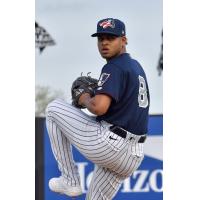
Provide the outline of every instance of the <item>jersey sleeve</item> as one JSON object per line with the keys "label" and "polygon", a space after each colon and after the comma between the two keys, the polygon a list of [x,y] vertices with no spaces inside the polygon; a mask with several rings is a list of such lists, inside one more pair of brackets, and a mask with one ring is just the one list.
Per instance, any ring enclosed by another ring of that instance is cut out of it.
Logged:
{"label": "jersey sleeve", "polygon": [[121,92],[120,88],[123,82],[123,75],[121,71],[115,65],[111,64],[108,64],[104,66],[101,72],[101,74],[98,82],[98,86],[95,92],[95,94],[106,94],[111,97],[117,102],[119,101],[120,96],[120,92]]}

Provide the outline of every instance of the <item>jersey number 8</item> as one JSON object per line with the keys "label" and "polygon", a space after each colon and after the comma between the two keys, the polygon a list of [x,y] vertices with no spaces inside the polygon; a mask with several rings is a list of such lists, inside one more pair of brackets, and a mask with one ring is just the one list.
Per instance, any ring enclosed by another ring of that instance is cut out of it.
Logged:
{"label": "jersey number 8", "polygon": [[140,75],[138,76],[139,82],[139,90],[138,99],[139,107],[146,108],[148,106],[148,102],[147,91],[145,79],[141,76]]}

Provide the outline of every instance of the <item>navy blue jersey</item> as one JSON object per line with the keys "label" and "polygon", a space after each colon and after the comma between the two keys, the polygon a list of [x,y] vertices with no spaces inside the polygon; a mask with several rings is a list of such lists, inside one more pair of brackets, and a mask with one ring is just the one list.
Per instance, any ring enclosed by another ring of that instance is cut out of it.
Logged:
{"label": "navy blue jersey", "polygon": [[145,134],[147,133],[149,105],[150,101],[149,96],[149,91],[146,76],[144,71],[140,64],[136,60],[132,59],[128,53],[124,53],[119,56],[112,59],[107,62],[107,63],[102,69],[98,84],[98,88],[95,90],[96,95],[103,93],[113,98],[110,106],[107,112],[103,115],[96,118],[100,121],[103,120],[115,125],[119,126],[132,133],[139,135]]}

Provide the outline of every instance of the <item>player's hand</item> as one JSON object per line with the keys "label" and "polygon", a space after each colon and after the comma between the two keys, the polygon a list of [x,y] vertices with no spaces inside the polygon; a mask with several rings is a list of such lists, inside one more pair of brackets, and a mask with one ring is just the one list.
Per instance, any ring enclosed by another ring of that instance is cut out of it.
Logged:
{"label": "player's hand", "polygon": [[72,105],[73,105],[78,108],[85,108],[85,106],[83,106],[80,104],[79,103],[79,99],[83,93],[88,93],[91,97],[94,96],[94,91],[97,86],[98,80],[91,77],[87,75],[88,76],[81,76],[76,79],[72,84],[71,90],[72,100]]}

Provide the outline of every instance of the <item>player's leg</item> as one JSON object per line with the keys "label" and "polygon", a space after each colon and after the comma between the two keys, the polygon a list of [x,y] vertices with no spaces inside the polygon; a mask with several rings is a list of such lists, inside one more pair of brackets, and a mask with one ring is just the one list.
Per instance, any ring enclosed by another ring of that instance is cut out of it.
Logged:
{"label": "player's leg", "polygon": [[[125,150],[119,151],[124,148],[125,142],[124,144],[124,139],[116,135],[115,140],[109,139],[111,135],[114,137],[114,133],[110,131],[108,126],[103,126],[93,118],[87,115],[80,110],[62,101],[57,100],[50,103],[47,108],[47,113],[46,115],[47,127],[49,122],[53,122],[55,127],[62,132],[67,139],[73,145],[87,158],[94,163],[105,167],[109,169],[109,164],[114,165],[118,163],[121,156]],[[59,146],[59,144],[57,148],[61,146]],[[54,137],[57,138],[57,136]]]}
{"label": "player's leg", "polygon": [[80,185],[80,180],[79,176],[75,163],[73,159],[73,156],[71,152],[71,145],[70,143],[57,126],[53,121],[49,120],[48,120],[47,124],[47,128],[53,153],[56,160],[58,164],[58,167],[61,172],[62,176],[63,176],[68,184],[73,186]]}
{"label": "player's leg", "polygon": [[[88,150],[90,149],[88,145],[92,140],[97,141],[97,129],[98,127],[97,122],[78,109],[77,109],[72,106],[61,101],[55,101],[50,103],[47,109],[46,123],[50,140],[53,153],[57,162],[58,162],[58,166],[61,172],[61,178],[51,179],[49,183],[50,188],[55,192],[58,191],[61,184],[61,190],[66,190],[65,186],[75,186],[76,188],[80,188],[80,180],[78,172],[75,164],[73,158],[71,148],[71,141],[77,147],[81,148],[82,147],[87,146]],[[78,190],[76,194],[80,193]],[[69,196],[68,192],[65,193]]]}
{"label": "player's leg", "polygon": [[115,172],[109,170],[109,169],[102,167],[96,165],[94,171],[91,183],[90,184],[88,192],[86,196],[86,200],[96,200],[113,199],[116,194],[118,191],[123,181],[123,180],[120,175],[115,173]]}
{"label": "player's leg", "polygon": [[130,142],[128,145],[128,147],[119,160],[118,164],[115,165],[109,169],[95,165],[95,167],[91,183],[90,184],[87,196],[86,195],[86,200],[97,200],[112,199],[117,193],[119,189],[122,182],[127,178],[133,174],[135,170],[139,167],[143,159],[143,145],[138,143]]}
{"label": "player's leg", "polygon": [[[91,117],[87,115],[79,109],[75,108],[75,107],[60,100],[55,100],[48,105],[46,112],[46,117],[47,127],[50,126],[49,123],[53,123],[56,128],[60,130],[70,143],[74,145],[79,151],[85,155],[93,153],[92,151],[91,153],[92,148],[97,144],[99,144],[99,137],[100,124],[96,121],[94,117]],[[56,131],[54,131],[55,135],[55,139],[57,138]],[[50,128],[47,130],[52,132]],[[61,146],[57,144],[57,148]]]}
{"label": "player's leg", "polygon": [[47,112],[46,116],[47,126],[48,126],[49,121],[54,122],[55,126],[63,133],[68,140],[73,145],[86,157],[93,162],[97,164],[102,163],[103,165],[107,165],[108,161],[113,162],[119,160],[116,156],[116,151],[113,150],[112,143],[118,143],[115,145],[121,146],[122,149],[123,144],[121,145],[123,142],[122,138],[118,136],[119,140],[106,141],[110,140],[107,131],[108,128],[104,130],[104,129],[99,122],[97,122],[95,117],[91,117],[82,112],[81,110],[74,107],[61,101],[56,100],[50,103],[47,108]]}
{"label": "player's leg", "polygon": [[58,164],[58,167],[61,173],[61,176],[57,178],[52,178],[49,182],[49,186],[52,191],[61,193],[72,196],[76,196],[82,194],[80,183],[80,177],[77,168],[73,159],[72,151],[70,142],[67,139],[63,134],[58,128],[56,124],[52,121],[48,119],[47,126],[48,132],[50,140],[53,153],[56,160]]}

